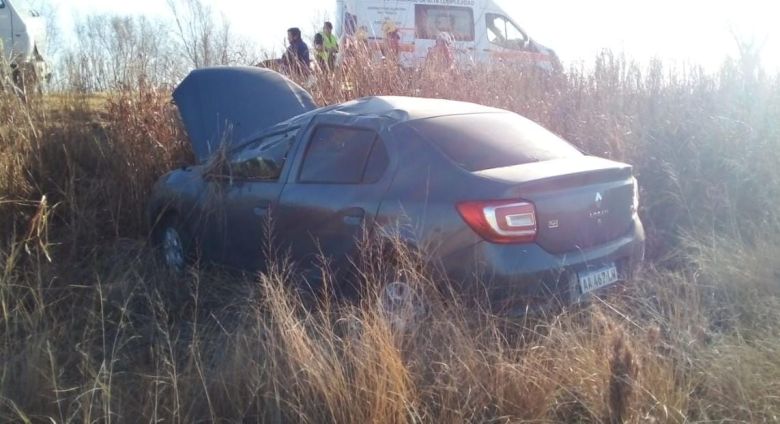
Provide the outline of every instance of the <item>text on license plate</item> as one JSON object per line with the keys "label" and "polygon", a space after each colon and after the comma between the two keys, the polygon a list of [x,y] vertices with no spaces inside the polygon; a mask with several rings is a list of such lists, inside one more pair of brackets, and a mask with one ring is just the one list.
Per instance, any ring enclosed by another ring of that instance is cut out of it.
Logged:
{"label": "text on license plate", "polygon": [[618,281],[619,279],[618,271],[616,266],[612,265],[598,270],[579,274],[579,281],[581,290],[583,294],[588,293],[601,288],[612,284]]}

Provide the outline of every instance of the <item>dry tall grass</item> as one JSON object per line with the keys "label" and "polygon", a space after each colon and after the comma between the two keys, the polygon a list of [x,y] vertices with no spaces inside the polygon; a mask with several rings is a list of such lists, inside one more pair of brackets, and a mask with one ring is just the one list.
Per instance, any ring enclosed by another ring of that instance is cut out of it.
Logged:
{"label": "dry tall grass", "polygon": [[[153,180],[166,170],[187,161],[189,155],[166,89],[146,87],[99,100],[72,94],[23,102],[7,94],[0,103],[0,314],[0,420],[10,422],[210,422],[632,422],[777,421],[780,414],[780,307],[780,241],[777,237],[780,129],[780,80],[743,77],[736,66],[725,66],[719,75],[668,70],[658,65],[644,72],[619,58],[604,54],[591,73],[575,70],[553,78],[502,67],[440,73],[422,71],[410,76],[384,64],[352,70],[313,88],[319,102],[328,103],[366,94],[399,94],[454,98],[507,108],[534,118],[590,152],[635,163],[642,186],[643,216],[651,235],[654,259],[633,284],[586,307],[513,321],[458,307],[458,298],[429,298],[433,308],[403,335],[392,330],[369,295],[361,305],[340,304],[324,297],[315,309],[291,289],[297,277],[294,266],[278,259],[269,273],[256,277],[197,267],[181,279],[160,272],[145,244],[144,204]],[[438,284],[423,273],[416,278],[425,286]],[[378,263],[363,264],[369,281]]]}

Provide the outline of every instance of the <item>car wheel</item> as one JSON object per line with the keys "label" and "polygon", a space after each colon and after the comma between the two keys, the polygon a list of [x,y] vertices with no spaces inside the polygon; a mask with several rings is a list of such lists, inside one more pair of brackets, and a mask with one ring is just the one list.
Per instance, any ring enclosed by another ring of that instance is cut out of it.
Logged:
{"label": "car wheel", "polygon": [[17,66],[12,70],[11,77],[11,87],[16,94],[18,96],[23,98],[25,93],[25,82],[23,73],[21,69]]}
{"label": "car wheel", "polygon": [[191,259],[190,238],[189,233],[175,215],[171,215],[161,222],[155,234],[155,244],[158,250],[158,254],[163,265],[169,270],[177,274],[183,273]]}
{"label": "car wheel", "polygon": [[427,304],[424,293],[416,285],[405,282],[395,281],[383,286],[379,293],[378,303],[380,312],[393,331],[400,333],[404,333],[413,329],[424,317],[427,312]]}

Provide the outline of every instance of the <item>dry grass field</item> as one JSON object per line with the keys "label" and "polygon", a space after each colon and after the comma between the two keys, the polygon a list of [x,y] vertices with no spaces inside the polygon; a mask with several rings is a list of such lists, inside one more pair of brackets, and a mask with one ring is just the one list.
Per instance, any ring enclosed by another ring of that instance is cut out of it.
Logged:
{"label": "dry grass field", "polygon": [[[780,79],[728,62],[718,73],[665,68],[660,62],[642,70],[623,58],[604,53],[588,71],[574,69],[553,76],[500,66],[443,73],[429,70],[405,72],[380,64],[340,72],[332,81],[321,81],[311,90],[321,105],[377,93],[461,99],[516,111],[548,127],[587,152],[633,163],[641,184],[642,216],[648,231],[648,261],[632,284],[581,307],[510,320],[461,307],[457,295],[431,295],[432,309],[406,332],[394,332],[369,296],[358,305],[327,298],[303,299],[292,288],[299,277],[294,266],[278,256],[268,274],[242,276],[206,265],[191,268],[185,277],[170,277],[154,262],[143,212],[152,183],[166,171],[191,161],[186,138],[170,100],[170,87],[152,87],[142,83],[97,97],[72,91],[25,100],[4,92],[0,104],[0,422],[326,422],[349,423],[388,422],[777,422],[780,418],[780,219]],[[410,255],[403,260],[425,287],[442,287]],[[367,263],[366,280],[376,264]]]}

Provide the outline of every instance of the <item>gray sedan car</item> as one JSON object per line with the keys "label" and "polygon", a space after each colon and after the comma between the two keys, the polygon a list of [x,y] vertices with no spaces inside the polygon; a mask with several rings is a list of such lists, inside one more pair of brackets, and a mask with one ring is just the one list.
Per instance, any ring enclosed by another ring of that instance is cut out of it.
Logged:
{"label": "gray sedan car", "polygon": [[455,101],[399,97],[370,97],[318,109],[307,92],[279,74],[257,68],[214,68],[194,71],[173,94],[188,132],[199,164],[174,171],[162,177],[155,186],[149,209],[154,238],[168,266],[181,270],[193,256],[244,269],[262,269],[265,261],[263,245],[273,227],[274,239],[302,268],[311,265],[322,252],[337,270],[349,268],[366,233],[380,237],[391,235],[413,249],[421,249],[462,289],[474,288],[485,294],[495,309],[518,308],[555,297],[569,303],[625,279],[644,255],[644,230],[639,218],[637,184],[630,165],[583,154],[567,142],[533,122],[509,111]]}

